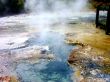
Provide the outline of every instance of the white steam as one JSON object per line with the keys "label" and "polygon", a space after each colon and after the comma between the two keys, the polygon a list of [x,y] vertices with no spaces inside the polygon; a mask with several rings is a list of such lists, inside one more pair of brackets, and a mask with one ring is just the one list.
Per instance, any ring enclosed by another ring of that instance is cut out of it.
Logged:
{"label": "white steam", "polygon": [[73,6],[74,9],[73,10],[78,12],[84,10],[88,9],[87,8],[87,4],[88,0],[76,0],[76,1]]}
{"label": "white steam", "polygon": [[88,0],[26,0],[25,7],[26,10],[30,12],[38,12],[36,13],[45,12],[57,12],[55,11],[59,12],[66,11],[63,13],[67,12],[71,12],[69,11],[73,12],[76,11],[80,11],[86,8],[85,5],[86,7],[87,1]]}
{"label": "white steam", "polygon": [[87,3],[88,0],[26,0],[25,4],[25,8],[27,12],[32,13],[29,16],[28,20],[27,22],[30,27],[35,27],[36,29],[41,31],[43,33],[40,35],[46,35],[46,34],[50,29],[51,27],[52,29],[52,25],[59,23],[61,24],[63,22],[64,24],[66,20],[69,19],[77,19],[79,15],[80,16],[84,16],[84,14],[80,13],[81,11],[85,10]]}

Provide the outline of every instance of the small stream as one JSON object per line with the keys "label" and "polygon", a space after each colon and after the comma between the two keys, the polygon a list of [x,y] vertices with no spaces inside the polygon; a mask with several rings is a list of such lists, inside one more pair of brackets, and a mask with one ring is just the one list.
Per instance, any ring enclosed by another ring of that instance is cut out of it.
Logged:
{"label": "small stream", "polygon": [[[54,54],[56,58],[54,59],[56,60],[50,60],[50,61],[43,59],[41,59],[39,63],[29,64],[31,63],[22,62],[17,65],[16,71],[18,75],[19,79],[20,77],[20,82],[74,82],[71,80],[71,76],[73,72],[72,68],[67,64],[67,60],[69,55],[73,48],[73,46],[68,45],[65,43],[64,42],[65,36],[55,32],[46,32],[48,33],[44,36],[40,36],[38,33],[37,32],[36,37],[32,38],[28,41],[30,45],[30,46],[35,45],[48,45],[50,49],[50,52]],[[39,35],[39,37],[37,36]]]}

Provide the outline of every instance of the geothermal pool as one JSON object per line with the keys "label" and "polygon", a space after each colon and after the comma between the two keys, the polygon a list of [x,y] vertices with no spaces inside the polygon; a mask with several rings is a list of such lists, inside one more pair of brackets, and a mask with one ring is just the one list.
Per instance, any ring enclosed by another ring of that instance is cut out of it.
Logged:
{"label": "geothermal pool", "polygon": [[[84,35],[84,33],[90,34],[93,33],[98,32],[94,26],[93,27],[93,23],[95,20],[95,12],[91,12],[87,11],[89,12],[81,12],[80,14],[76,13],[72,14],[73,13],[69,13],[66,15],[61,14],[63,13],[56,14],[58,13],[46,13],[38,14],[34,13],[30,14],[23,14],[12,16],[4,17],[0,18],[0,67],[0,76],[14,76],[20,82],[73,82],[77,81],[77,78],[80,79],[80,76],[75,75],[77,70],[75,67],[71,67],[68,63],[67,60],[71,53],[77,46],[73,46],[66,43],[65,40],[66,39],[68,34],[76,35],[81,33],[83,35],[81,35],[75,38],[82,38]],[[92,77],[97,78],[98,78],[98,80],[102,79],[101,81],[106,79],[109,82],[110,78],[109,80],[110,75],[108,74],[100,74],[100,73],[95,76]],[[86,71],[91,70],[91,65],[93,70],[99,67],[94,64],[89,62],[88,61],[90,68],[88,66],[88,70],[84,71],[86,75]],[[88,75],[91,76],[91,74]]]}
{"label": "geothermal pool", "polygon": [[18,75],[22,78],[21,81],[22,82],[72,82],[71,75],[73,71],[72,69],[67,63],[68,54],[70,53],[73,48],[73,47],[68,45],[64,43],[64,36],[57,33],[52,32],[48,32],[46,36],[41,38],[39,35],[39,38],[35,37],[29,40],[30,44],[29,43],[30,47],[32,45],[45,45],[49,46],[50,52],[54,54],[55,58],[56,59],[50,60],[42,59],[37,63],[29,64],[31,63],[21,63],[18,65],[16,70]]}
{"label": "geothermal pool", "polygon": [[[83,39],[85,35],[88,36],[87,35],[92,36],[92,34],[96,34],[93,38],[94,39],[98,36],[103,36],[103,37],[108,39],[109,38],[104,36],[103,31],[101,31],[97,30],[94,25],[95,19],[95,12],[88,9],[87,4],[88,6],[88,0],[35,0],[25,0],[25,11],[28,13],[16,15],[3,17],[0,18],[0,76],[2,77],[9,76],[14,78],[18,80],[12,82],[66,82],[79,82],[79,80],[83,81],[86,78],[82,79],[81,75],[81,71],[74,67],[72,67],[68,64],[67,60],[69,57],[71,53],[77,46],[73,46],[66,43],[66,39],[68,35],[73,36],[71,35],[75,35],[78,40]],[[94,70],[99,67],[97,66],[93,63],[87,61],[88,68],[87,70],[83,70],[83,75],[87,75],[88,79],[92,81],[98,81],[105,82],[105,80],[109,82],[110,80],[109,78],[110,76],[109,74],[103,74],[105,73],[99,74],[95,74],[98,73]],[[89,41],[93,42],[88,38],[85,39],[87,39],[87,43],[89,43]],[[86,62],[84,62],[80,64],[85,64]],[[100,40],[95,40],[98,41],[103,39],[98,39]],[[97,33],[99,33],[99,35],[97,36]],[[110,41],[106,41],[108,42],[107,45]],[[110,46],[109,44],[108,47]]]}
{"label": "geothermal pool", "polygon": [[[68,28],[70,32],[73,27],[69,27],[69,25],[73,24],[73,25],[78,23],[79,19],[81,19],[87,17],[94,16],[94,13],[92,12],[89,13],[81,13],[84,14],[82,17],[77,14],[74,16],[69,15],[69,17],[60,15],[52,15],[52,16],[48,13],[41,15],[27,14],[12,16],[0,18],[1,35],[0,36],[1,40],[0,42],[3,44],[0,44],[1,45],[0,50],[1,55],[0,56],[1,60],[0,61],[1,62],[0,65],[2,66],[0,70],[2,70],[4,71],[0,74],[3,76],[7,75],[11,76],[12,75],[16,76],[19,81],[22,82],[73,82],[73,77],[74,69],[69,66],[67,62],[67,60],[71,52],[75,47],[76,46],[72,46],[65,43],[65,38],[66,38],[65,34],[68,33]],[[49,56],[48,54],[53,54]],[[38,56],[36,55],[37,53],[38,55]]]}

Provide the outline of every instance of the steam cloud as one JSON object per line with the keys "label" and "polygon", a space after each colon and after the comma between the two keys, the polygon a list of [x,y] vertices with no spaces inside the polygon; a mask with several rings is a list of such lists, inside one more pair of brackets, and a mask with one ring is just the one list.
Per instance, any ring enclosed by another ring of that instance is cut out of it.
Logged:
{"label": "steam cloud", "polygon": [[57,23],[61,23],[64,22],[66,18],[69,19],[69,18],[73,18],[74,15],[74,18],[78,16],[76,15],[82,16],[84,16],[79,13],[79,12],[86,8],[87,2],[89,0],[26,0],[25,4],[25,8],[27,12],[31,13],[29,17],[29,19],[27,23],[30,25],[28,26],[35,27],[38,31],[38,29],[41,30],[42,33],[40,34],[43,36],[47,34],[47,33],[50,29],[51,28],[53,27],[51,26]]}
{"label": "steam cloud", "polygon": [[74,12],[79,11],[80,11],[85,8],[87,1],[88,0],[26,0],[25,9],[30,12],[38,12],[36,13],[43,12],[57,12],[55,11],[60,12],[64,11],[71,12],[69,11],[73,12],[76,11]]}

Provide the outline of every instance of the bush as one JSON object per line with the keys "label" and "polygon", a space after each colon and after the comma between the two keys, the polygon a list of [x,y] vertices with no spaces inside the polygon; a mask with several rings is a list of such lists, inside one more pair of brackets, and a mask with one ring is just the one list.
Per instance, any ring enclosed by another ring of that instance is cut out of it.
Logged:
{"label": "bush", "polygon": [[9,9],[9,11],[16,13],[21,12],[24,8],[24,0],[8,0],[7,3],[7,5]]}
{"label": "bush", "polygon": [[0,1],[0,14],[4,14],[3,13],[5,9],[5,5]]}

